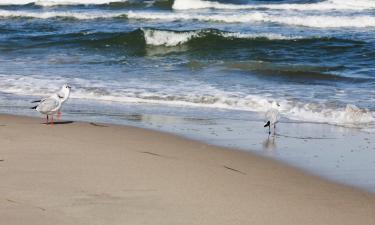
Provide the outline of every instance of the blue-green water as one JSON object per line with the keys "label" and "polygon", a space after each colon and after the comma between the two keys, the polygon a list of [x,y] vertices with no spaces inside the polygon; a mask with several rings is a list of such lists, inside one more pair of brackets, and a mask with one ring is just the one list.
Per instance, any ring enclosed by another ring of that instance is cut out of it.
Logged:
{"label": "blue-green water", "polygon": [[[281,131],[285,134],[292,130],[283,130],[291,124],[311,124],[301,128],[306,134],[300,132],[292,135],[302,137],[322,136],[317,126],[322,126],[326,136],[334,136],[337,144],[343,128],[348,135],[348,128],[364,133],[358,136],[365,140],[374,136],[375,118],[375,0],[329,0],[321,1],[301,0],[267,1],[245,0],[226,1],[176,0],[129,0],[125,1],[105,0],[1,0],[0,5],[0,112],[39,115],[31,110],[30,100],[48,95],[67,82],[74,88],[70,100],[62,111],[67,118],[137,125],[179,133],[214,143],[245,149],[256,149],[266,137],[255,140],[247,137],[264,136],[267,132],[261,128],[262,114],[278,101],[282,116]],[[295,151],[278,157],[312,171],[318,170],[318,174],[327,174],[337,169],[336,163],[321,160],[314,166],[303,166],[307,156],[295,154],[302,143],[293,142]],[[375,178],[371,173],[361,173],[362,180],[335,179],[375,191],[375,184],[367,181]],[[366,172],[375,170],[373,143],[364,141],[370,150],[357,153],[360,159],[369,159],[366,165]],[[357,161],[347,168],[352,176],[357,176],[355,172],[359,165]],[[259,122],[259,131],[245,128]],[[341,158],[341,152],[323,154]],[[333,166],[319,172],[323,164]],[[315,157],[316,152],[311,151],[307,155]]]}

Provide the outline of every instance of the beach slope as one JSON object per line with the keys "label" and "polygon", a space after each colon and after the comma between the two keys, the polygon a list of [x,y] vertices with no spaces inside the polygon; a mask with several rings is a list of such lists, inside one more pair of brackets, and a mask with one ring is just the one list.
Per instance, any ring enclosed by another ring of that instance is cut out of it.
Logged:
{"label": "beach slope", "polygon": [[329,182],[276,162],[244,152],[215,147],[168,134],[131,127],[76,122],[57,124],[53,127],[41,123],[40,119],[4,115],[0,115],[0,225],[34,225],[39,224],[68,225],[117,225],[130,224],[160,225],[199,224],[205,225],[256,224],[288,224],[371,225],[375,224],[375,195]]}

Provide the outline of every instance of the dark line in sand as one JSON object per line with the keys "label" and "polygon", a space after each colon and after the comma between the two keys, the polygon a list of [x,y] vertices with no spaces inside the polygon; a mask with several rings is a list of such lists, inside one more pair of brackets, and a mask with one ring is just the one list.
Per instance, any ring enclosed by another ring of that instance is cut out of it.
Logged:
{"label": "dark line in sand", "polygon": [[[16,204],[21,204],[21,203],[10,199],[6,199],[6,201]],[[33,207],[39,209],[43,211],[46,211],[46,209],[38,206],[30,205]]]}
{"label": "dark line in sand", "polygon": [[49,125],[62,125],[71,124],[75,122],[73,121],[56,121],[52,124],[52,122],[45,123],[47,122],[45,122],[41,124]]}
{"label": "dark line in sand", "polygon": [[169,159],[176,159],[176,157],[163,155],[156,153],[145,151],[140,151],[140,153],[146,154],[159,157]]}
{"label": "dark line in sand", "polygon": [[17,202],[10,199],[6,199],[7,201],[13,203],[17,203]]}
{"label": "dark line in sand", "polygon": [[241,171],[227,166],[223,165],[223,167],[229,170],[234,171],[240,173],[244,175],[245,175],[247,174]]}
{"label": "dark line in sand", "polygon": [[307,140],[328,140],[336,139],[338,138],[333,138],[317,137],[304,137],[290,136],[286,135],[276,134],[276,136],[290,138],[298,139]]}
{"label": "dark line in sand", "polygon": [[159,154],[146,151],[142,151],[141,153],[148,154],[160,157],[164,157],[163,156]]}
{"label": "dark line in sand", "polygon": [[108,126],[95,123],[92,122],[88,124],[99,127],[108,127]]}

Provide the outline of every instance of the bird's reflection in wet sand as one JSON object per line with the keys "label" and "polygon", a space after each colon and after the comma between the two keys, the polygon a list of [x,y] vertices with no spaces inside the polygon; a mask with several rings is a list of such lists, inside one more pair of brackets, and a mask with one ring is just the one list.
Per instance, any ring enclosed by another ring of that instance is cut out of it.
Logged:
{"label": "bird's reflection in wet sand", "polygon": [[263,151],[268,155],[274,155],[276,152],[277,145],[276,144],[276,135],[268,135],[267,140],[266,138],[263,142]]}

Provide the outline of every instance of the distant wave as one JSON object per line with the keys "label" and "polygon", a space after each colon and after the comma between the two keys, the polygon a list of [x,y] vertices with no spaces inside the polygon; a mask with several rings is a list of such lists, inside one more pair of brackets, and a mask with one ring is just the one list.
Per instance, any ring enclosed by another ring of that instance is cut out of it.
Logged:
{"label": "distant wave", "polygon": [[221,3],[213,1],[197,0],[175,0],[173,5],[173,9],[181,10],[209,8],[222,9],[238,10],[239,9],[265,9],[288,10],[299,10],[307,11],[315,10],[313,11],[322,10],[369,10],[375,8],[375,1],[371,0],[329,0],[312,3],[293,3],[265,4],[229,4]]}
{"label": "distant wave", "polygon": [[81,20],[99,19],[102,18],[114,18],[122,16],[124,16],[124,14],[119,12],[85,12],[63,11],[52,11],[38,12],[34,11],[18,10],[0,10],[0,17],[7,18],[23,18],[21,17],[28,18],[48,19],[51,18],[71,18]]}
{"label": "distant wave", "polygon": [[33,4],[43,6],[67,5],[91,4],[94,5],[106,4],[116,2],[126,2],[129,0],[0,0],[0,5],[20,5]]}
{"label": "distant wave", "polygon": [[[164,4],[168,5],[172,4],[172,8],[177,10],[200,9],[206,8],[234,10],[249,9],[264,9],[287,10],[319,11],[324,10],[368,10],[375,9],[375,1],[371,0],[328,0],[310,3],[281,3],[277,4],[273,3],[267,4],[262,3],[244,4],[239,4],[223,3],[215,1],[199,0],[157,0],[153,1],[144,1],[148,4]],[[100,5],[114,3],[121,3],[128,2],[132,3],[132,1],[126,0],[1,0],[0,5],[22,5],[31,4],[48,7],[48,6],[69,5]]]}
{"label": "distant wave", "polygon": [[[180,84],[172,85],[152,82],[148,83],[143,80],[139,80],[133,79],[122,82],[94,80],[88,80],[76,78],[69,83],[74,87],[74,91],[71,96],[73,98],[103,101],[112,101],[136,104],[157,104],[174,106],[193,107],[205,107],[226,109],[233,110],[242,110],[262,113],[271,108],[276,100],[281,106],[280,110],[283,116],[294,120],[334,124],[348,126],[360,127],[375,123],[375,113],[366,109],[362,109],[350,104],[339,107],[335,107],[321,103],[301,102],[297,100],[277,99],[255,94],[247,94],[239,92],[231,92],[222,90],[208,84],[200,82],[184,82]],[[51,85],[50,78],[46,77],[29,75],[29,76],[8,75],[0,74],[1,81],[0,88],[1,92],[23,95],[31,95],[44,96],[49,94],[52,89],[58,89],[60,84],[66,82],[66,78],[60,77],[55,77],[55,82]],[[47,85],[51,90],[46,90]]]}
{"label": "distant wave", "polygon": [[352,27],[362,28],[367,27],[375,27],[375,16],[364,15],[342,16],[316,15],[306,15],[302,16],[297,14],[273,15],[262,12],[253,12],[233,14],[234,13],[212,14],[189,13],[181,12],[177,13],[167,12],[126,11],[95,11],[91,12],[67,11],[42,11],[42,12],[26,10],[0,10],[0,17],[6,18],[10,18],[14,17],[19,18],[38,18],[42,19],[57,18],[71,18],[81,20],[100,19],[123,18],[143,20],[159,20],[166,21],[189,20],[196,20],[210,22],[239,23],[276,23],[286,25],[311,27],[320,28],[329,28]]}
{"label": "distant wave", "polygon": [[97,8],[116,9],[129,8],[127,7],[134,8],[147,8],[154,7],[162,9],[168,9],[168,10],[172,9],[173,0],[151,0],[147,1],[137,0],[2,0],[0,2],[0,6],[6,7],[7,6],[30,6],[31,9],[33,5],[34,6],[43,7],[49,8],[47,7],[52,7],[56,8],[59,6],[71,6],[72,9],[75,6],[84,5],[89,6],[87,5],[92,5]]}
{"label": "distant wave", "polygon": [[177,20],[195,20],[211,22],[240,23],[260,23],[265,22],[282,24],[287,25],[321,28],[357,27],[359,28],[368,27],[375,27],[375,17],[362,15],[360,16],[337,16],[315,15],[303,15],[305,16],[291,14],[279,15],[272,15],[262,12],[252,12],[233,14],[234,13],[212,14],[186,13],[164,13],[142,12],[129,11],[126,15],[131,19],[160,20],[172,21]]}

